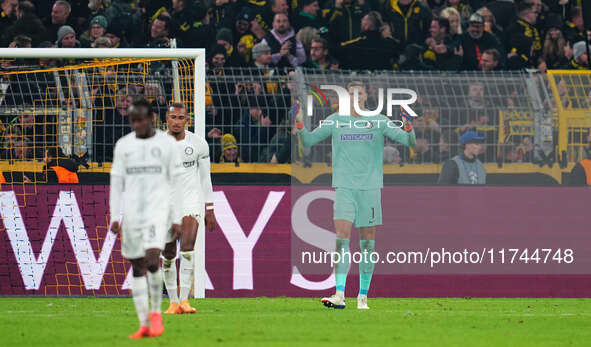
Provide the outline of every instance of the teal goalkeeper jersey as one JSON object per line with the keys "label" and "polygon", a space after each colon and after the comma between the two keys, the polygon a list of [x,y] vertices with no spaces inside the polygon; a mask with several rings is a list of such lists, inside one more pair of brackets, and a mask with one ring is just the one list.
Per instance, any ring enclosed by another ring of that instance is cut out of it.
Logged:
{"label": "teal goalkeeper jersey", "polygon": [[398,123],[392,123],[386,116],[380,115],[368,117],[356,117],[339,115],[335,113],[323,120],[315,130],[310,132],[303,128],[301,133],[304,146],[309,147],[331,136],[332,144],[332,187],[337,188],[345,188],[363,190],[379,189],[383,187],[383,162],[384,136],[406,146],[413,147],[416,142],[414,130],[407,132],[397,127]]}

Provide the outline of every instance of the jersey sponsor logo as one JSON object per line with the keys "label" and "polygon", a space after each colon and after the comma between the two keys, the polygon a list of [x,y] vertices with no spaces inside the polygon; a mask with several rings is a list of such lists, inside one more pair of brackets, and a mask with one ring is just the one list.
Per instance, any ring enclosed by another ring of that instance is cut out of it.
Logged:
{"label": "jersey sponsor logo", "polygon": [[139,167],[130,167],[126,169],[126,173],[130,175],[139,174],[159,174],[163,171],[161,166],[141,166]]}
{"label": "jersey sponsor logo", "polygon": [[341,134],[341,137],[340,135],[342,141],[369,141],[373,140],[374,135],[370,133],[361,133],[359,134]]}
{"label": "jersey sponsor logo", "polygon": [[192,155],[194,151],[192,147],[188,146],[189,147],[186,147],[184,151],[186,155]]}
{"label": "jersey sponsor logo", "polygon": [[151,155],[154,157],[159,158],[161,156],[161,152],[160,148],[156,147],[155,147],[151,149]]}
{"label": "jersey sponsor logo", "polygon": [[191,167],[195,165],[195,161],[193,160],[194,161],[183,162],[183,166],[186,168],[187,168]]}

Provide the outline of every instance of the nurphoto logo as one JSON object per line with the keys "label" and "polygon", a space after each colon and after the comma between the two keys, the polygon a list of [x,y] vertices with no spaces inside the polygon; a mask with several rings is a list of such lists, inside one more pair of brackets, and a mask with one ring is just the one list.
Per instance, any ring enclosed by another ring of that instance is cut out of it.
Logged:
{"label": "nurphoto logo", "polygon": [[[378,102],[375,110],[362,110],[359,104],[359,93],[358,88],[354,90],[354,101],[353,106],[356,113],[362,116],[369,117],[379,115],[384,107],[384,98],[386,101],[387,118],[392,118],[392,110],[395,106],[399,106],[402,110],[412,117],[418,117],[418,115],[414,112],[410,106],[417,100],[417,93],[411,89],[401,88],[387,88],[384,93],[384,88],[379,88],[377,97]],[[306,101],[306,113],[309,117],[313,115],[313,101],[315,97],[319,101],[321,105],[328,106],[328,101],[322,90],[331,90],[337,93],[338,100],[338,113],[341,115],[351,115],[351,104],[350,95],[347,89],[343,87],[335,85],[320,85],[319,88],[312,85],[308,85],[309,89]],[[393,95],[409,95],[408,99],[396,99]]]}

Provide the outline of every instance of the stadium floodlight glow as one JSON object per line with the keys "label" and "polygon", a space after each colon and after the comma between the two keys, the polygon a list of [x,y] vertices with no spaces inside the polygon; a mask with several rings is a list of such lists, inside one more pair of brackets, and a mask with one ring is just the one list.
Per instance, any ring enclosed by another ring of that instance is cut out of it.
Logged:
{"label": "stadium floodlight glow", "polygon": [[[80,77],[104,61],[104,66],[117,65],[117,60],[131,59],[135,62],[142,59],[151,60],[182,60],[188,63],[182,67],[184,75],[192,74],[192,78],[188,77],[183,82],[184,99],[179,100],[179,84],[175,82],[176,90],[172,92],[174,101],[185,101],[188,106],[193,106],[195,133],[205,138],[205,49],[199,48],[194,49],[138,48],[119,48],[115,49],[103,48],[0,48],[0,58],[5,59],[91,59],[91,61],[78,63],[76,65],[49,69],[53,70],[78,70],[76,82],[83,84],[85,79]],[[194,293],[196,298],[203,298],[205,294],[205,231],[203,218],[201,218],[195,246],[195,268]],[[32,71],[7,71],[6,74],[18,74],[22,75],[38,73],[39,69]],[[87,109],[92,109],[92,103],[85,103],[83,107]],[[75,86],[82,91],[85,86],[76,83]],[[74,124],[70,117],[67,126]],[[80,96],[81,100],[90,97],[86,96]],[[67,108],[72,107],[68,103]]]}

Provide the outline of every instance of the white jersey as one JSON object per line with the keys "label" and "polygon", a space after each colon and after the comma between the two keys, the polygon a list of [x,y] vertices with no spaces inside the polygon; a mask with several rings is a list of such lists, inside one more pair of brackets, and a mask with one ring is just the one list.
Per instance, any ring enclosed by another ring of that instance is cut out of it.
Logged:
{"label": "white jersey", "polygon": [[183,216],[199,214],[205,202],[211,202],[212,189],[211,184],[210,170],[209,147],[206,141],[201,137],[191,132],[185,130],[185,138],[176,142],[176,148],[182,162],[182,173],[179,177],[182,191]]}
{"label": "white jersey", "polygon": [[[169,220],[169,215],[173,216],[173,221],[180,221],[180,214],[175,215],[174,210],[182,208],[173,197],[174,192],[179,189],[176,182],[181,172],[180,158],[176,150],[175,141],[163,131],[156,130],[156,135],[146,139],[136,138],[135,131],[123,137],[117,141],[114,152],[114,158],[111,173],[111,217],[114,222],[119,219],[119,204],[123,203],[123,227],[141,227],[149,225],[166,225]],[[122,192],[118,192],[119,188],[113,186],[116,177],[122,178]]]}

